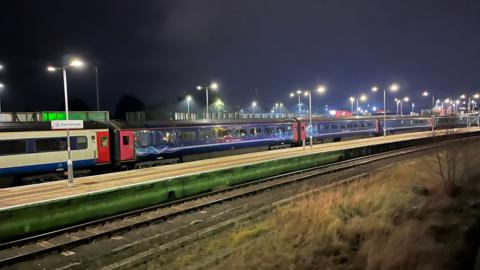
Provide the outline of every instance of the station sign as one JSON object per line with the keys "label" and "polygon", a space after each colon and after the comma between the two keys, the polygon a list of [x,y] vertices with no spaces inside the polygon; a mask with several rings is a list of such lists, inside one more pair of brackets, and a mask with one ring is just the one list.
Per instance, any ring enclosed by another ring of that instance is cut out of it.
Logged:
{"label": "station sign", "polygon": [[84,124],[83,120],[55,120],[51,121],[51,126],[52,130],[56,130],[75,129],[82,129],[84,128]]}

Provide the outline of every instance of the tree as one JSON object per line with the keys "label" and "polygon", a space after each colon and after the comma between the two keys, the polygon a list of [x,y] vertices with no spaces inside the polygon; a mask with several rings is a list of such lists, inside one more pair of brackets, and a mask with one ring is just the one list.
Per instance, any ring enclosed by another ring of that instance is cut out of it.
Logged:
{"label": "tree", "polygon": [[125,119],[126,115],[127,112],[144,111],[145,109],[145,105],[143,101],[142,101],[138,98],[132,95],[126,94],[124,94],[120,99],[117,104],[115,112],[114,117],[118,119]]}

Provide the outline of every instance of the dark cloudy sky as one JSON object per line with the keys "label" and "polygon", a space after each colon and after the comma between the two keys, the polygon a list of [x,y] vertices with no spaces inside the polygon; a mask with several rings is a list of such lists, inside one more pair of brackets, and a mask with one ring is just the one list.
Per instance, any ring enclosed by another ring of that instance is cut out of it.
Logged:
{"label": "dark cloudy sky", "polygon": [[[99,66],[102,109],[113,109],[121,95],[125,93],[134,94],[149,104],[169,104],[189,91],[193,92],[196,84],[205,84],[215,79],[221,86],[218,94],[227,104],[246,108],[254,98],[265,108],[277,101],[282,101],[292,106],[296,103],[287,96],[290,91],[299,88],[311,88],[324,83],[329,89],[324,97],[315,97],[315,104],[326,104],[347,107],[347,96],[368,91],[373,83],[384,85],[394,81],[401,84],[401,96],[408,95],[419,103],[421,90],[428,88],[438,96],[454,96],[480,90],[480,0],[474,0],[256,0],[231,1],[227,0],[105,1],[2,0],[0,4],[0,60],[6,68],[0,78],[8,87],[2,95],[3,108],[12,111],[56,109],[63,101],[61,76],[45,73],[46,64],[59,64],[64,56],[71,54],[80,55],[91,64]],[[90,69],[70,73],[69,84],[71,98],[82,98],[94,107],[95,101],[94,73]],[[195,99],[203,103],[203,95],[196,94]]]}

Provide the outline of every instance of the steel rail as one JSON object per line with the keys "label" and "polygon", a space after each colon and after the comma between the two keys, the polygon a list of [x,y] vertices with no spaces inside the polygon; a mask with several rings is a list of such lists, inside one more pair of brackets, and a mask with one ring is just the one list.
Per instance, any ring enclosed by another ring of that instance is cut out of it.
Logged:
{"label": "steel rail", "polygon": [[[37,249],[32,248],[30,251],[5,258],[0,258],[0,266],[10,265],[25,260],[56,251],[60,251],[89,242],[95,239],[101,238],[113,235],[156,222],[168,220],[174,217],[222,203],[276,188],[282,186],[302,181],[314,177],[329,174],[386,159],[408,154],[429,150],[439,146],[454,142],[479,139],[480,136],[474,136],[465,138],[436,142],[420,146],[412,147],[380,153],[351,159],[334,163],[295,171],[261,179],[193,196],[170,202],[144,208],[72,226],[67,227],[44,233],[0,244],[0,250],[4,250],[21,246],[34,245]],[[73,233],[79,231],[83,231],[92,226],[113,225],[112,221],[140,216],[145,213],[167,208],[173,209],[173,206],[179,206],[184,203],[189,202],[193,202],[199,199],[203,199],[229,192],[233,192],[234,194],[212,199],[204,202],[200,202],[189,207],[177,209],[165,214],[161,214],[154,217],[115,228],[111,228],[79,238],[71,239],[63,243],[46,247],[40,247],[36,244],[41,240],[45,240],[59,235]],[[241,192],[234,193],[234,191],[262,184],[266,184],[258,188]]]}

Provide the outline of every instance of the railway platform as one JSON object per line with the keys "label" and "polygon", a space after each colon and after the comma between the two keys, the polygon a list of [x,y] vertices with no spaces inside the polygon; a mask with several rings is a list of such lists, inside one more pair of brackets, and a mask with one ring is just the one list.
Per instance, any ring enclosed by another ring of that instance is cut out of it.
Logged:
{"label": "railway platform", "polygon": [[[35,234],[61,227],[75,224],[169,201],[194,195],[211,190],[290,172],[333,163],[343,160],[425,144],[447,139],[447,134],[442,131],[436,131],[436,137],[432,136],[432,132],[419,132],[368,138],[302,147],[284,149],[238,155],[129,171],[77,178],[73,187],[69,187],[65,181],[59,181],[33,185],[0,189],[0,242]],[[459,130],[454,136],[459,137],[480,136],[480,127]]]}

